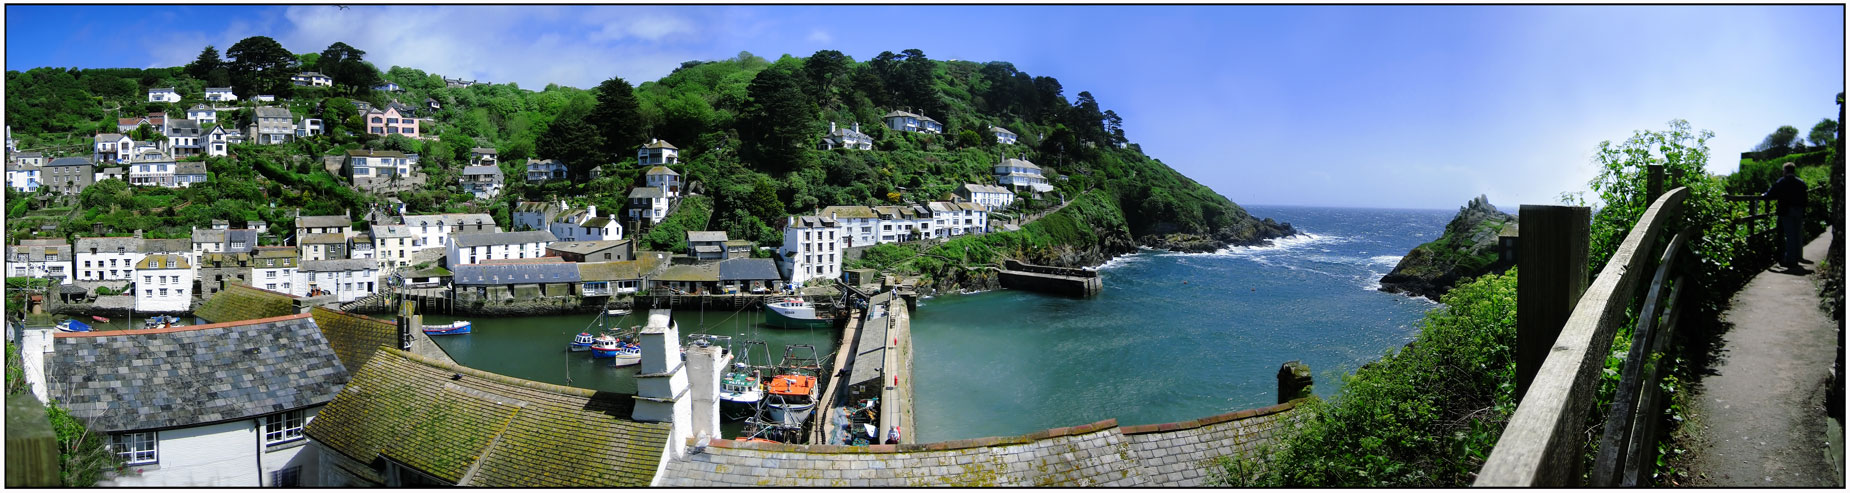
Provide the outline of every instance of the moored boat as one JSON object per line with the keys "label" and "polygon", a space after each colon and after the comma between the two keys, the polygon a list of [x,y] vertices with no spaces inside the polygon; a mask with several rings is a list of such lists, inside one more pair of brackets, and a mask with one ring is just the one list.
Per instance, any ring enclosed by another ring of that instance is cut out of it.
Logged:
{"label": "moored boat", "polygon": [[595,341],[594,337],[588,333],[581,332],[575,336],[573,341],[568,345],[570,351],[576,352],[589,351]]}
{"label": "moored boat", "polygon": [[101,316],[94,316],[94,314],[91,318],[96,321],[102,323],[109,323],[111,319]]}
{"label": "moored boat", "polygon": [[786,298],[779,301],[766,304],[767,323],[774,326],[789,328],[818,328],[829,327],[833,321],[829,319],[819,317],[814,305],[800,298]]}
{"label": "moored boat", "polygon": [[768,418],[774,423],[785,426],[799,426],[808,419],[813,412],[817,402],[817,379],[813,376],[797,374],[782,374],[773,376],[766,385],[766,395],[764,402]]}
{"label": "moored boat", "polygon": [[427,335],[452,335],[467,334],[471,332],[472,324],[467,321],[456,321],[449,324],[439,325],[424,325],[421,330]]}
{"label": "moored boat", "polygon": [[610,358],[614,359],[612,366],[619,367],[628,366],[639,364],[641,355],[640,346],[626,342],[609,334],[605,334],[596,337],[591,349],[593,358]]}
{"label": "moored boat", "polygon": [[607,310],[606,313],[607,316],[626,316],[632,313],[627,309],[619,309],[613,308]]}
{"label": "moored boat", "polygon": [[57,330],[65,332],[87,332],[92,329],[89,325],[77,320],[72,319],[61,322],[56,326]]}
{"label": "moored boat", "polygon": [[757,371],[749,371],[744,364],[735,365],[736,370],[725,373],[721,379],[720,399],[723,405],[754,406],[763,399],[765,392],[763,383]]}

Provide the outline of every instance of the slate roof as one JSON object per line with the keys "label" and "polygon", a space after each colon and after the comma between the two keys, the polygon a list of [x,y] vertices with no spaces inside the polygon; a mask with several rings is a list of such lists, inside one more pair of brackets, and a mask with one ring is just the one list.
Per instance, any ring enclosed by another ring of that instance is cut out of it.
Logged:
{"label": "slate roof", "polygon": [[1001,133],[1009,135],[1016,135],[1015,133],[1004,128],[996,126],[987,127],[991,133]]}
{"label": "slate roof", "polygon": [[971,202],[962,202],[954,204],[959,208],[968,211],[981,211],[985,209],[981,205]]}
{"label": "slate roof", "polygon": [[1007,189],[999,186],[991,185],[973,184],[967,183],[960,185],[964,190],[975,193],[996,193],[1013,194]]}
{"label": "slate roof", "polygon": [[43,157],[43,153],[36,151],[28,151],[24,152],[19,152],[16,156],[23,159],[30,158],[39,158]]}
{"label": "slate roof", "polygon": [[399,225],[373,225],[371,228],[371,236],[376,239],[397,238],[410,238],[415,236],[407,226]]}
{"label": "slate roof", "polygon": [[664,140],[656,139],[651,142],[641,147],[645,149],[678,149]]}
{"label": "slate roof", "polygon": [[865,206],[830,206],[823,209],[818,215],[822,217],[828,217],[832,212],[838,219],[857,218],[873,219],[877,217],[873,209]]}
{"label": "slate roof", "polygon": [[125,136],[121,134],[107,133],[94,135],[94,141],[99,143],[106,142],[114,143],[120,140]]}
{"label": "slate roof", "polygon": [[641,187],[633,189],[627,196],[632,199],[645,198],[661,198],[665,196],[664,192],[660,188],[652,187]]}
{"label": "slate roof", "polygon": [[305,433],[324,446],[366,465],[384,457],[445,481],[467,486],[572,487],[640,487],[649,485],[659,467],[672,425],[630,421],[635,399],[629,395],[534,382],[437,361],[394,349],[381,350],[352,377],[352,382],[307,425]]}
{"label": "slate roof", "polygon": [[719,263],[719,280],[726,281],[772,280],[781,278],[774,260],[766,258],[743,258],[726,260]]}
{"label": "slate roof", "polygon": [[[136,270],[157,269],[192,269],[191,263],[183,256],[175,254],[152,254],[146,256],[135,264]],[[170,260],[173,266],[171,267],[166,266]]]}
{"label": "slate roof", "polygon": [[499,176],[503,174],[497,166],[487,165],[482,166],[465,166],[463,173],[465,175],[494,175]]}
{"label": "slate roof", "polygon": [[642,278],[640,261],[617,261],[615,262],[592,262],[576,263],[581,282],[589,282],[623,280],[634,280]]}
{"label": "slate roof", "polygon": [[1040,170],[1041,168],[1029,161],[1015,158],[1006,158],[993,167],[1021,167],[1033,170]]}
{"label": "slate roof", "polygon": [[346,243],[347,237],[340,233],[316,233],[304,235],[300,238],[299,243],[303,245],[316,244],[342,244]]}
{"label": "slate roof", "polygon": [[88,253],[93,247],[99,253],[115,253],[120,246],[124,252],[140,252],[142,239],[131,237],[78,237],[75,241],[75,251],[82,253]]}
{"label": "slate roof", "polygon": [[669,282],[673,281],[686,282],[713,282],[719,280],[719,263],[704,263],[706,264],[678,265],[672,266],[656,277],[657,281]]}
{"label": "slate roof", "polygon": [[578,267],[572,263],[535,263],[531,264],[469,264],[452,266],[454,285],[502,285],[558,283],[576,283],[581,281]]}
{"label": "slate roof", "polygon": [[175,119],[168,122],[169,130],[178,129],[189,129],[199,133],[202,129],[197,120],[187,119]]}
{"label": "slate roof", "polygon": [[207,175],[207,167],[205,163],[201,162],[178,162],[175,168],[175,175]]}
{"label": "slate roof", "polygon": [[664,166],[656,166],[649,169],[646,173],[646,175],[661,175],[678,176],[679,174]]}
{"label": "slate roof", "polygon": [[723,242],[727,241],[727,235],[725,231],[687,231],[686,233],[688,242]]}
{"label": "slate roof", "polygon": [[46,167],[69,166],[89,166],[93,164],[88,158],[80,157],[63,157],[50,160],[45,165]]}
{"label": "slate roof", "polygon": [[522,231],[518,232],[480,233],[471,233],[454,235],[452,243],[459,248],[466,248],[478,246],[520,244],[538,242],[550,242],[557,241],[557,237],[549,231]]}
{"label": "slate roof", "polygon": [[581,254],[589,254],[624,245],[630,243],[631,240],[624,239],[618,240],[583,241],[567,242],[560,242],[549,245],[547,249],[570,253]]}
{"label": "slate roof", "polygon": [[492,148],[483,148],[478,147],[474,148],[471,148],[470,152],[473,154],[485,154],[492,155],[497,154],[496,149]]}
{"label": "slate roof", "polygon": [[141,239],[142,253],[158,253],[191,252],[191,241],[187,238],[174,238],[172,239]]}
{"label": "slate roof", "polygon": [[333,259],[331,260],[308,260],[300,262],[298,272],[329,272],[356,271],[368,269],[378,269],[376,259]]}
{"label": "slate roof", "polygon": [[257,118],[293,118],[289,110],[282,108],[264,106],[266,107],[258,107],[253,110]]}
{"label": "slate roof", "polygon": [[495,221],[491,215],[479,213],[456,213],[448,214],[406,215],[402,217],[405,226],[421,226],[434,225],[441,221],[445,226],[463,225],[472,225],[477,221],[485,225],[494,225]]}
{"label": "slate roof", "polygon": [[374,150],[352,149],[345,152],[348,157],[374,157],[403,158],[407,156],[403,152],[384,150]]}
{"label": "slate roof", "polygon": [[296,219],[296,226],[300,228],[348,227],[352,226],[352,221],[344,215],[331,215],[329,216],[303,216]]}
{"label": "slate roof", "polygon": [[344,366],[348,368],[362,368],[381,347],[398,347],[398,330],[395,323],[315,306],[309,313]]}
{"label": "slate roof", "polygon": [[261,289],[233,282],[224,284],[224,289],[207,299],[195,313],[197,317],[216,323],[225,323],[284,316],[296,314],[295,297],[285,294]]}
{"label": "slate roof", "polygon": [[288,246],[262,246],[253,249],[253,259],[259,260],[272,258],[281,259],[294,259],[300,257],[298,250],[294,247]]}
{"label": "slate roof", "polygon": [[556,204],[545,202],[539,202],[521,201],[516,204],[515,212],[548,212],[549,209],[557,209]]}
{"label": "slate roof", "polygon": [[796,223],[795,227],[804,228],[817,228],[822,227],[831,228],[839,226],[835,220],[824,215],[822,216],[796,216]]}
{"label": "slate roof", "polygon": [[212,87],[205,88],[205,92],[232,92],[232,88],[228,87],[220,87],[216,88]]}
{"label": "slate roof", "polygon": [[53,352],[47,356],[48,392],[75,416],[89,420],[91,426],[106,432],[171,428],[243,419],[328,403],[348,381],[350,376],[308,314],[283,317],[153,330],[65,333],[54,335]]}

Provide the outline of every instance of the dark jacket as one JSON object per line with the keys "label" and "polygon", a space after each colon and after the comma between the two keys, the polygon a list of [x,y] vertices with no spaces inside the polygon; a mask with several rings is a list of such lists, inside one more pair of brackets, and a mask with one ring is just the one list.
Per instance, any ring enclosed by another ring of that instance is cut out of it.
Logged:
{"label": "dark jacket", "polygon": [[1802,211],[1805,205],[1807,184],[1793,175],[1784,175],[1763,194],[1763,198],[1779,200],[1778,213],[1784,215],[1795,209]]}

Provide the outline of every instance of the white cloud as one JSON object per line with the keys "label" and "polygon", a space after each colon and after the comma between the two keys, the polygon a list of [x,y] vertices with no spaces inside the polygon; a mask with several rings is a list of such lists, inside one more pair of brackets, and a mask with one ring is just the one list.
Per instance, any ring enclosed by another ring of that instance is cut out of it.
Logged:
{"label": "white cloud", "polygon": [[833,37],[827,32],[820,29],[816,29],[811,31],[807,38],[810,41],[823,44],[833,43]]}
{"label": "white cloud", "polygon": [[669,11],[641,7],[413,6],[354,6],[344,10],[328,6],[291,6],[283,13],[289,24],[276,38],[294,52],[318,51],[339,40],[367,52],[366,58],[382,69],[397,65],[443,75],[498,83],[515,82],[523,88],[538,90],[550,83],[587,88],[615,75],[635,83],[665,76],[682,61],[698,57],[698,48],[711,41],[700,31],[721,31],[705,18],[715,11],[698,9]]}

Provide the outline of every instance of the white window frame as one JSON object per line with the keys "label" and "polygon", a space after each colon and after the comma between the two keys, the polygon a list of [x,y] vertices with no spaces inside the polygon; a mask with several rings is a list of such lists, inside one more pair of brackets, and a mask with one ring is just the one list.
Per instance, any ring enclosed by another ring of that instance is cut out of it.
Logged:
{"label": "white window frame", "polygon": [[262,422],[263,442],[265,446],[271,446],[288,443],[304,439],[303,431],[306,421],[306,410],[295,410],[276,414],[264,416]]}
{"label": "white window frame", "polygon": [[111,435],[110,449],[124,460],[125,465],[142,465],[158,463],[158,432],[135,432]]}

